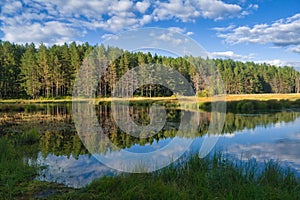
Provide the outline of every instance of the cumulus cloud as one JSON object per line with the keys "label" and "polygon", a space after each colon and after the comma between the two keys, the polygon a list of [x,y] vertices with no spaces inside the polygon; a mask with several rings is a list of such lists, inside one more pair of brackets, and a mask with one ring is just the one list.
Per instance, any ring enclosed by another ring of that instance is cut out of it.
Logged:
{"label": "cumulus cloud", "polygon": [[156,2],[156,7],[153,12],[154,18],[156,21],[161,20],[166,20],[170,19],[175,18],[179,19],[185,22],[196,18],[200,16],[200,12],[192,5],[190,1],[175,0],[171,0],[167,2]]}
{"label": "cumulus cloud", "polygon": [[217,20],[223,19],[227,17],[231,17],[236,16],[240,13],[242,9],[239,5],[233,4],[228,4],[218,0],[201,0],[203,1],[196,0],[192,0],[188,1],[184,0],[171,0],[167,2],[156,2],[156,7],[153,13],[155,20],[160,20],[171,19],[173,18],[182,20],[184,22],[188,21],[192,21],[199,17],[207,18]]}
{"label": "cumulus cloud", "polygon": [[208,18],[218,20],[226,18],[224,17],[236,16],[240,13],[242,9],[239,5],[233,4],[227,4],[221,1],[215,0],[204,0],[202,1],[195,1],[197,6],[201,9],[201,16]]}
{"label": "cumulus cloud", "polygon": [[[18,43],[31,42],[37,43],[42,42],[51,44],[58,43],[63,41],[68,42],[76,38],[84,36],[89,30],[94,30],[101,29],[113,33],[123,30],[140,27],[152,22],[153,20],[158,21],[163,20],[174,19],[182,22],[193,21],[201,17],[216,20],[237,16],[242,14],[242,9],[239,5],[226,3],[218,0],[170,0],[162,2],[161,1],[139,0],[135,1],[125,0],[94,0],[84,1],[78,0],[66,1],[52,0],[54,1],[40,0],[28,0],[16,1],[4,0],[0,2],[1,8],[1,12],[0,16],[1,24],[0,29],[4,36],[0,39]],[[192,32],[188,32],[187,35],[192,35]]]}
{"label": "cumulus cloud", "polygon": [[175,27],[169,27],[168,30],[172,33],[177,32],[182,34],[185,33],[186,29],[185,28]]}
{"label": "cumulus cloud", "polygon": [[286,66],[291,66],[295,68],[296,70],[300,71],[300,62],[298,61],[294,61],[288,60],[290,61],[278,59],[268,60],[259,60],[255,59],[255,54],[252,53],[247,55],[243,55],[235,53],[232,51],[224,51],[222,52],[211,52],[209,53],[209,57],[214,58],[220,58],[227,59],[238,60],[243,62],[252,61],[256,63],[265,63],[270,65],[281,66],[281,67]]}
{"label": "cumulus cloud", "polygon": [[276,21],[271,24],[257,24],[252,27],[246,26],[242,26],[235,28],[233,26],[222,29],[214,28],[219,32],[217,37],[224,38],[226,42],[233,44],[242,43],[257,43],[262,44],[271,43],[277,46],[281,46],[300,45],[300,13],[293,16],[285,19],[281,19]]}
{"label": "cumulus cloud", "polygon": [[24,27],[20,26],[10,26],[5,29],[3,29],[4,36],[2,39],[4,40],[17,42],[21,41],[30,43],[31,42],[36,42],[38,43],[43,42],[46,44],[61,44],[67,41],[71,41],[70,35],[71,36],[75,35],[73,34],[77,34],[79,35],[74,28],[70,27],[66,24],[59,22],[55,21],[51,21],[43,24],[37,23],[28,24],[28,25]]}
{"label": "cumulus cloud", "polygon": [[247,61],[255,57],[254,56],[253,54],[245,55],[243,55],[237,54],[232,51],[225,51],[223,52],[211,52],[209,55],[214,58],[223,58],[227,59],[240,60]]}
{"label": "cumulus cloud", "polygon": [[157,37],[158,40],[161,40],[167,42],[172,42],[172,43],[177,45],[183,42],[182,39],[175,38],[173,35],[173,33],[169,32],[170,33],[165,33]]}
{"label": "cumulus cloud", "polygon": [[[185,28],[175,27],[169,27],[167,31],[161,34],[155,35],[156,40],[160,40],[166,42],[170,42],[175,45],[178,45],[183,43],[186,42],[186,38],[179,36],[178,34],[184,35],[188,36],[193,35],[193,32],[186,32],[186,30]],[[155,33],[150,33],[153,34]]]}
{"label": "cumulus cloud", "polygon": [[277,59],[272,59],[274,60],[259,60],[255,62],[260,63],[266,63],[271,65],[280,66],[292,66],[299,71],[298,69],[300,69],[300,62],[298,61],[289,61]]}
{"label": "cumulus cloud", "polygon": [[136,5],[137,10],[141,13],[145,13],[146,11],[150,6],[150,2],[148,1],[145,1],[141,2],[137,2]]}

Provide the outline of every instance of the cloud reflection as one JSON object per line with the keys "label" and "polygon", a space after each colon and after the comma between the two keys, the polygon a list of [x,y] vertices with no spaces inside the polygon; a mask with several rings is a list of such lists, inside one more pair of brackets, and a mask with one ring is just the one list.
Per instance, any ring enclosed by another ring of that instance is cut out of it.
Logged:
{"label": "cloud reflection", "polygon": [[57,156],[50,153],[45,159],[40,152],[37,161],[38,165],[47,167],[43,170],[42,170],[40,174],[36,179],[43,181],[54,182],[60,183],[70,187],[79,188],[84,186],[90,183],[95,179],[101,177],[105,175],[112,175],[117,173],[114,169],[109,168],[102,164],[96,159],[87,154],[85,155],[79,155],[78,160],[71,155],[70,157],[64,156]]}
{"label": "cloud reflection", "polygon": [[278,139],[273,143],[269,143],[263,142],[264,143],[246,144],[235,144],[228,146],[225,152],[227,154],[233,155],[238,158],[244,161],[255,158],[259,162],[263,162],[267,160],[278,160],[281,165],[289,167],[296,170],[297,174],[300,174],[300,133],[295,133],[286,138]]}

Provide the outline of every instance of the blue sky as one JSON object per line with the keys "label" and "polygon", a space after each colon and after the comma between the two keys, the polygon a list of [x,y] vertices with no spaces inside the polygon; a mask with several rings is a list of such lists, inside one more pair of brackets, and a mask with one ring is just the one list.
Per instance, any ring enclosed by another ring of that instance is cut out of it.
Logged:
{"label": "blue sky", "polygon": [[300,0],[255,0],[251,1],[243,0],[175,0],[162,1],[148,0],[105,0],[101,1],[91,0],[74,0],[64,1],[55,0],[51,1],[45,0],[1,0],[0,29],[0,36],[1,40],[17,43],[33,42],[37,44],[42,42],[48,45],[68,43],[72,41],[81,42],[88,42],[92,44],[100,43],[112,34],[116,34],[129,29],[148,27],[154,27],[167,28],[171,31],[177,31],[192,38],[208,51],[211,57],[228,58],[244,61],[264,62],[279,65],[291,65],[300,69]]}

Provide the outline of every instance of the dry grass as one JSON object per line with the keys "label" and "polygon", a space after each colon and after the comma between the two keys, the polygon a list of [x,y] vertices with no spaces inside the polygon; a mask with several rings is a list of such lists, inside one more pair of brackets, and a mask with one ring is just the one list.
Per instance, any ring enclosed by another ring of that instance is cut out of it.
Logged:
{"label": "dry grass", "polygon": [[265,100],[263,101],[270,100],[295,100],[300,99],[300,93],[295,93],[297,94],[251,94],[233,95],[227,95],[226,97],[226,101],[230,101],[247,100]]}
{"label": "dry grass", "polygon": [[[291,94],[250,94],[226,95],[226,101],[251,100],[295,100],[300,99],[300,93],[295,94],[295,93]],[[108,102],[114,100],[119,100],[126,101],[124,100],[135,101],[171,101],[171,102],[176,100],[178,99],[174,96],[170,97],[142,97],[122,98],[118,99],[114,98],[103,98],[87,99],[81,98],[83,99],[77,99],[74,101],[95,101],[96,103],[103,102]],[[48,99],[50,100],[44,99],[28,100],[20,99],[0,100],[0,103],[21,103],[19,104],[25,103],[23,104],[30,103],[64,103],[71,102],[74,100],[71,98],[67,99]],[[198,97],[196,98],[198,102],[207,102],[211,101],[211,97]],[[182,97],[180,98],[186,101],[190,101],[195,99],[195,97]]]}

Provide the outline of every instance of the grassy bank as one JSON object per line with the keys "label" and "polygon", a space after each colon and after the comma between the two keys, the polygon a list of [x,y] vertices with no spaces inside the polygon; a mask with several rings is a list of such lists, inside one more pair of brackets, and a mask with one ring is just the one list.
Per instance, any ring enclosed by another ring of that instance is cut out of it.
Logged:
{"label": "grassy bank", "polygon": [[61,195],[52,196],[52,198],[75,199],[300,199],[300,183],[294,175],[288,171],[281,169],[277,163],[271,161],[265,164],[265,169],[258,173],[258,165],[252,161],[240,166],[233,162],[223,158],[220,154],[212,158],[200,159],[196,156],[191,157],[188,162],[181,167],[176,167],[170,166],[159,171],[149,174],[130,174],[113,177],[107,177],[96,180],[86,187],[78,190],[72,190],[65,194]]}
{"label": "grassy bank", "polygon": [[[30,166],[22,160],[21,154],[11,141],[3,138],[0,141],[1,154],[0,155],[1,162],[0,167],[0,199],[29,199],[33,198],[52,199],[246,199],[300,199],[300,180],[288,170],[284,170],[275,162],[271,161],[265,164],[264,170],[260,170],[259,165],[253,161],[250,161],[241,165],[229,160],[218,154],[213,157],[201,159],[196,156],[191,156],[189,160],[183,163],[181,167],[175,167],[175,165],[171,165],[161,170],[147,174],[124,174],[114,177],[105,177],[95,180],[89,185],[83,188],[79,189],[68,188],[58,184],[38,181],[33,179],[38,170],[37,166],[32,165]],[[32,140],[23,140],[28,141],[32,142]]]}

